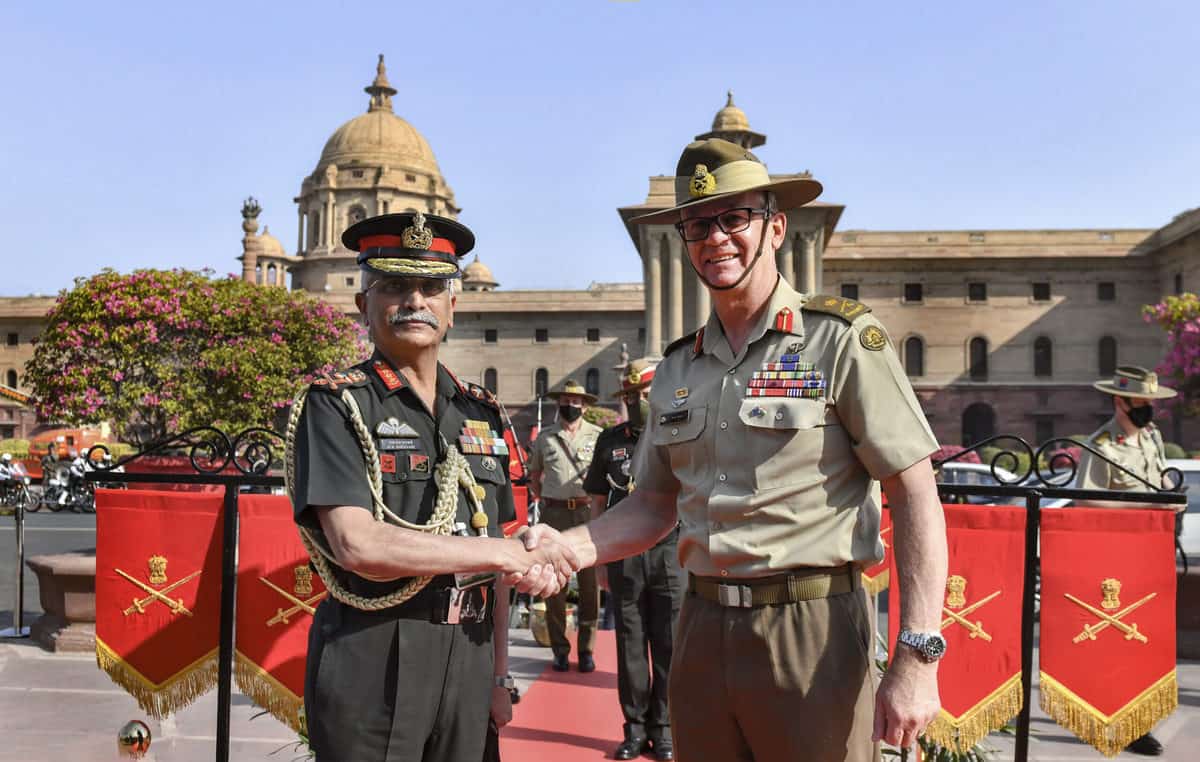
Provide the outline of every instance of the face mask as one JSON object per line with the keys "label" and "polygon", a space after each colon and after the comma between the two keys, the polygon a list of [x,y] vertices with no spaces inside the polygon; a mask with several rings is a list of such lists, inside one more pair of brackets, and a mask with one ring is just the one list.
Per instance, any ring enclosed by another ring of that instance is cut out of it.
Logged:
{"label": "face mask", "polygon": [[650,405],[647,399],[640,399],[637,405],[628,408],[628,423],[635,429],[642,430],[650,414]]}
{"label": "face mask", "polygon": [[560,405],[558,409],[560,417],[570,424],[582,417],[583,408],[569,405]]}
{"label": "face mask", "polygon": [[1154,415],[1154,407],[1150,404],[1136,407],[1131,407],[1127,414],[1134,425],[1140,428],[1147,426],[1152,420]]}

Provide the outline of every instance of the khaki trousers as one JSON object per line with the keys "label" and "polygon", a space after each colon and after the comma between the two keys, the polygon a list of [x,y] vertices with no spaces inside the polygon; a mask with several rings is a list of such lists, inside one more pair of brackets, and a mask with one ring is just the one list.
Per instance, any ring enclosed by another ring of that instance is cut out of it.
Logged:
{"label": "khaki trousers", "polygon": [[872,634],[866,593],[860,588],[841,595],[789,604],[742,608],[724,607],[689,593],[685,598],[678,624],[670,676],[669,705],[677,758],[683,762],[742,762],[799,759],[809,762],[876,762],[879,749],[872,741],[875,677]]}
{"label": "khaki trousers", "polygon": [[[577,612],[578,622],[577,646],[579,653],[593,653],[599,617],[599,588],[594,566],[576,572],[578,583],[579,600]],[[566,603],[567,591],[565,590],[546,600],[546,619],[552,649],[555,655],[568,655],[572,649],[566,634]],[[541,521],[560,531],[587,523],[590,516],[589,507],[585,504],[575,509],[546,505],[541,510]]]}

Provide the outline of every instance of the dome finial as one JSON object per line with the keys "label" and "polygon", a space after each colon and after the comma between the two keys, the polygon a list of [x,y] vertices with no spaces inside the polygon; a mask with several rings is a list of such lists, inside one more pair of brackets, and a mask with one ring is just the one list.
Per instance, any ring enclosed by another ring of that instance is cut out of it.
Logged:
{"label": "dome finial", "polygon": [[377,74],[372,84],[364,89],[371,97],[368,112],[381,110],[392,112],[391,96],[399,92],[391,86],[387,78],[383,54],[379,54],[377,66]]}
{"label": "dome finial", "polygon": [[734,103],[732,89],[727,90],[727,102],[726,107],[731,107],[735,105]]}

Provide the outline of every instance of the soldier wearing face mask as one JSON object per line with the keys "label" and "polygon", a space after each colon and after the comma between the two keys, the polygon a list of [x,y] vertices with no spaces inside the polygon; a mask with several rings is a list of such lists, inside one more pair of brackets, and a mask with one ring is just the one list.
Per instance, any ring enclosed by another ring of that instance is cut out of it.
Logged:
{"label": "soldier wearing face mask", "polygon": [[[618,696],[624,718],[624,739],[614,752],[614,760],[631,760],[651,749],[658,760],[674,759],[668,707],[668,680],[673,651],[673,626],[679,613],[687,581],[678,562],[678,527],[645,552],[606,564],[609,587],[615,603],[618,669]],[[613,396],[623,399],[628,410],[628,420],[601,432],[584,486],[592,498],[592,518],[597,517],[633,492],[636,486],[631,470],[634,452],[649,415],[649,391],[655,368],[645,358],[631,362],[622,377],[622,389]]]}
{"label": "soldier wearing face mask", "polygon": [[[561,531],[587,522],[590,516],[589,500],[583,485],[601,429],[582,418],[585,405],[594,404],[598,399],[574,380],[567,379],[562,390],[546,394],[558,404],[558,421],[539,433],[529,460],[530,488],[533,498],[539,500],[541,522]],[[594,566],[577,571],[579,597],[577,650],[579,672],[592,672],[595,668],[593,653],[599,618],[599,588]],[[546,600],[548,630],[554,655],[553,666],[556,671],[568,671],[571,646],[566,634],[566,589]]]}
{"label": "soldier wearing face mask", "polygon": [[[1154,416],[1154,400],[1176,397],[1176,391],[1158,384],[1156,374],[1138,366],[1121,366],[1116,368],[1113,378],[1095,382],[1094,387],[1112,397],[1114,416],[1089,437],[1089,444],[1112,463],[1108,463],[1084,450],[1078,466],[1078,488],[1130,491],[1149,491],[1150,487],[1172,487],[1163,474],[1166,460],[1162,435],[1152,421]],[[1163,754],[1163,745],[1148,733],[1129,744],[1128,751],[1149,756],[1157,756]],[[1092,501],[1080,504],[1090,507],[1131,508],[1131,504],[1112,501]]]}

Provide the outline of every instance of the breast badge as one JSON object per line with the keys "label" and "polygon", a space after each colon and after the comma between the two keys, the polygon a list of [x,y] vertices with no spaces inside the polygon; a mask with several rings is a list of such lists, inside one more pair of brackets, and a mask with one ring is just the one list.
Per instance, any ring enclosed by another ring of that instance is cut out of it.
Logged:
{"label": "breast badge", "polygon": [[860,335],[860,342],[862,346],[871,351],[880,351],[888,344],[887,339],[883,331],[877,326],[872,325],[864,328]]}
{"label": "breast badge", "polygon": [[826,382],[821,371],[811,362],[801,361],[799,354],[790,352],[780,356],[777,362],[765,362],[752,376],[747,386],[745,397],[785,397],[819,399],[825,396]]}
{"label": "breast badge", "polygon": [[500,434],[493,430],[488,422],[468,419],[464,424],[458,440],[460,449],[464,454],[487,455],[508,455],[508,450],[506,442]]}

